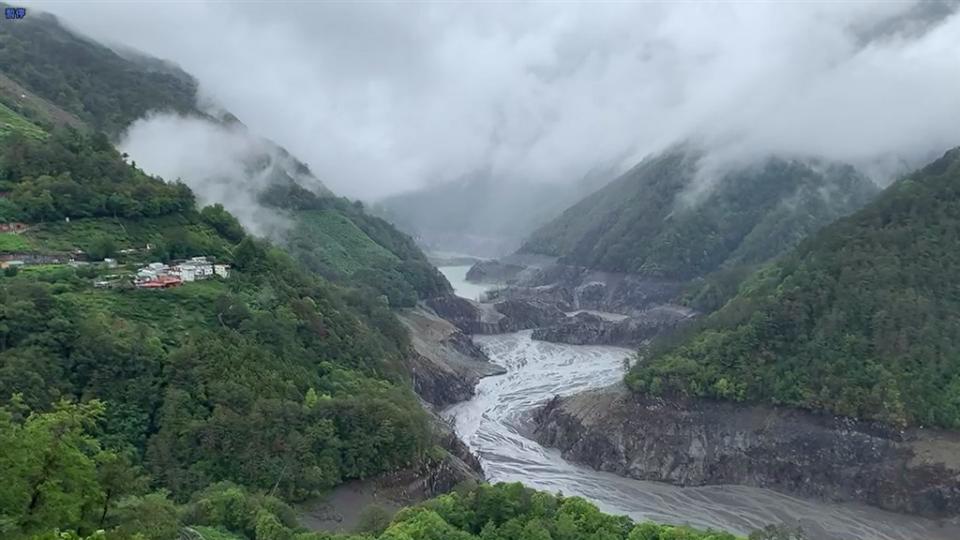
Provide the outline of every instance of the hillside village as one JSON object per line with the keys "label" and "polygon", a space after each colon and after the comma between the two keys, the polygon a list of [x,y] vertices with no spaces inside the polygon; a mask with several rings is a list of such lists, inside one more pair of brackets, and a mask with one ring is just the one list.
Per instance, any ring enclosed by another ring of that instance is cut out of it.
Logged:
{"label": "hillside village", "polygon": [[229,276],[230,266],[225,264],[215,264],[207,256],[199,256],[169,265],[159,262],[150,263],[138,270],[133,282],[136,287],[150,289],[175,287],[187,282],[208,279],[216,276],[225,278]]}
{"label": "hillside village", "polygon": [[[49,269],[58,267],[89,268],[95,288],[110,288],[130,286],[140,289],[165,289],[179,286],[186,283],[214,278],[227,278],[230,274],[230,265],[216,262],[213,256],[195,256],[188,259],[174,260],[168,263],[157,261],[147,263],[135,262],[120,264],[114,257],[105,257],[101,260],[92,260],[89,254],[80,249],[75,249],[69,252],[53,252],[31,249],[28,243],[19,237],[30,228],[22,223],[0,223],[0,268],[9,275],[23,269]],[[117,254],[126,258],[140,258],[149,253],[152,245],[148,244],[142,248],[118,250]],[[109,274],[103,275],[103,270],[108,270]]]}

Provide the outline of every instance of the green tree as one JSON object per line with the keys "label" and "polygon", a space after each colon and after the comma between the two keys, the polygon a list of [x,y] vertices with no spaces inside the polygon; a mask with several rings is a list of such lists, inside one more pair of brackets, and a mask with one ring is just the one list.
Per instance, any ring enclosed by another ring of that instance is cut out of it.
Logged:
{"label": "green tree", "polygon": [[87,252],[88,258],[92,260],[97,261],[107,258],[115,257],[118,252],[118,247],[113,236],[107,235],[97,235],[91,242]]}
{"label": "green tree", "polygon": [[98,442],[89,434],[96,421],[103,413],[103,404],[97,401],[80,404],[61,402],[50,412],[27,412],[14,400],[12,407],[0,407],[0,445],[4,450],[0,455],[0,477],[5,479],[4,489],[0,491],[0,520],[14,526],[14,538],[53,529],[54,527],[77,528],[90,524],[99,502],[105,498],[97,480],[96,461],[103,452]]}
{"label": "green tree", "polygon": [[128,497],[120,501],[108,522],[111,526],[111,530],[116,532],[120,538],[125,538],[149,540],[165,540],[176,538],[181,525],[177,506],[170,500],[165,492],[158,492],[145,495]]}
{"label": "green tree", "polygon": [[201,217],[219,233],[224,237],[234,243],[240,242],[245,236],[245,232],[238,219],[225,210],[221,204],[217,203],[203,208],[200,212]]}

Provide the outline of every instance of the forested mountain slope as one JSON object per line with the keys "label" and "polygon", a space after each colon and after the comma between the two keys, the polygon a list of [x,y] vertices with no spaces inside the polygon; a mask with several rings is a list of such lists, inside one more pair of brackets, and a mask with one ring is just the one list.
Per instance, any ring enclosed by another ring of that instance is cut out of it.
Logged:
{"label": "forested mountain slope", "polygon": [[[7,486],[0,500],[0,525],[5,537],[21,538],[58,527],[85,530],[121,525],[120,501],[126,496],[146,496],[124,504],[167,504],[160,487],[180,502],[217,481],[229,480],[295,500],[341,482],[407,466],[433,447],[426,419],[406,383],[402,365],[410,344],[405,331],[385,306],[364,289],[341,288],[304,271],[281,250],[246,235],[236,220],[217,205],[197,210],[189,188],[150,177],[125,162],[105,137],[66,129],[34,136],[16,131],[3,138],[0,159],[4,221],[25,221],[27,231],[2,234],[4,250],[21,259],[44,258],[44,264],[9,266],[0,282],[0,395],[4,437],[9,437],[0,465]],[[135,290],[124,277],[145,262],[207,255],[234,266],[230,278],[193,282],[165,291]],[[64,265],[80,248],[92,258],[114,256],[118,264]],[[113,281],[112,287],[94,288],[99,280]]]}
{"label": "forested mountain slope", "polygon": [[[104,131],[109,137],[118,137],[130,123],[150,112],[170,112],[190,115],[246,133],[246,129],[229,111],[203,112],[196,105],[197,82],[173,64],[130,51],[117,52],[66,29],[51,15],[39,13],[0,28],[0,133],[13,127],[28,136],[39,137],[59,126],[72,126],[90,132]],[[348,201],[330,198],[332,194],[306,165],[272,142],[260,138],[255,153],[244,157],[242,165],[249,175],[260,177],[256,185],[237,185],[235,189],[259,190],[251,196],[288,217],[292,226],[277,232],[274,239],[310,269],[345,285],[369,287],[386,296],[392,306],[411,306],[419,299],[450,291],[445,279],[435,271],[409,237]],[[72,204],[65,194],[69,181],[37,188],[66,207]],[[111,203],[131,205],[130,194],[122,189]],[[113,215],[114,207],[100,209],[99,215]],[[73,217],[92,215],[75,207]],[[237,183],[243,179],[215,179]],[[109,144],[106,137],[97,144]]]}
{"label": "forested mountain slope", "polygon": [[663,393],[779,403],[894,423],[960,429],[960,149],[954,149],[924,168],[892,185],[876,200],[863,209],[824,228],[779,261],[755,275],[741,287],[741,293],[703,322],[702,326],[671,345],[665,345],[637,365],[626,379],[630,387],[638,392]]}
{"label": "forested mountain slope", "polygon": [[[683,146],[646,160],[605,187],[587,197],[532,234],[522,247],[521,252],[559,256],[562,263],[611,271],[682,280],[703,276],[717,270],[766,261],[791,247],[815,229],[865,204],[877,192],[874,184],[851,167],[839,164],[772,158],[727,172],[712,180],[696,177],[700,153]],[[692,200],[687,196],[699,190],[703,193]],[[705,181],[711,182],[709,188],[699,185]]]}
{"label": "forested mountain slope", "polygon": [[[409,336],[380,295],[402,305],[450,288],[406,236],[348,202],[298,185],[308,170],[279,169],[263,198],[278,211],[294,216],[332,215],[352,226],[341,257],[368,271],[325,276],[309,270],[277,245],[248,235],[236,218],[218,204],[201,208],[189,186],[147,175],[114,149],[109,136],[148,110],[193,107],[194,83],[174,69],[138,71],[136,64],[61,28],[54,19],[43,15],[0,27],[4,61],[0,107],[0,259],[9,264],[0,275],[0,434],[5,450],[0,457],[0,475],[7,484],[0,498],[0,535],[4,538],[63,538],[104,529],[107,538],[167,539],[175,537],[184,523],[205,523],[235,529],[234,518],[260,523],[254,500],[269,499],[270,509],[317,494],[343,482],[443,459],[427,417],[410,388],[405,366],[410,350]],[[134,272],[148,262],[168,262],[200,255],[232,266],[229,278],[214,278],[161,290],[137,289],[131,283]],[[210,515],[217,502],[229,500],[240,516]],[[365,250],[376,248],[385,263],[371,266]],[[104,101],[84,101],[101,90]],[[261,531],[249,538],[274,538]]]}
{"label": "forested mountain slope", "polygon": [[44,99],[71,113],[97,130],[115,136],[132,122],[152,110],[169,110],[184,113],[196,112],[195,96],[198,85],[192,77],[173,66],[162,69],[130,61],[104,46],[68,31],[51,15],[40,12],[31,12],[30,17],[0,26],[0,71]]}

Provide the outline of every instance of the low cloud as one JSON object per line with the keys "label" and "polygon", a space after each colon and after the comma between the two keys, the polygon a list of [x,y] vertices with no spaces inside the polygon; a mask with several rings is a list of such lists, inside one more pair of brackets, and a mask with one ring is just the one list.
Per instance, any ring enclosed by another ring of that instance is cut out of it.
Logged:
{"label": "low cloud", "polygon": [[240,124],[224,125],[200,118],[166,114],[153,114],[132,124],[120,140],[119,147],[135,159],[138,167],[169,180],[181,180],[193,190],[202,205],[219,203],[236,216],[249,231],[260,236],[274,236],[286,229],[289,223],[280,211],[260,205],[258,194],[268,186],[278,167],[282,167],[285,158],[275,146],[251,133]]}
{"label": "low cloud", "polygon": [[[152,4],[42,2],[42,6],[95,38],[126,44],[176,62],[198,78],[205,93],[214,96],[256,132],[276,141],[306,162],[335,192],[371,199],[484,171],[516,181],[571,182],[600,166],[624,170],[647,155],[684,140],[695,140],[709,148],[715,162],[731,162],[769,153],[812,155],[859,164],[880,182],[960,142],[960,20],[951,2],[533,4],[246,3],[237,1]],[[172,143],[159,137],[170,123],[160,116],[134,126],[125,144],[138,161],[165,175],[163,151],[185,135],[174,129]],[[226,133],[226,144],[214,143],[197,134],[213,155],[236,155],[236,134]],[[205,156],[185,157],[172,160],[202,167]]]}

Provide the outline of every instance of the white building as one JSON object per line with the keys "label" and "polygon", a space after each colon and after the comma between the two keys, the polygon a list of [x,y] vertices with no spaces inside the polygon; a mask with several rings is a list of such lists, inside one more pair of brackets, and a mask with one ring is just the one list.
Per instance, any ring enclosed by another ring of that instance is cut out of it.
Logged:
{"label": "white building", "polygon": [[189,282],[207,279],[217,276],[224,278],[229,276],[230,265],[220,264],[214,264],[206,257],[194,257],[189,260],[169,266],[162,263],[151,263],[137,271],[137,281],[147,281],[156,279],[162,276],[173,276],[184,282]]}

